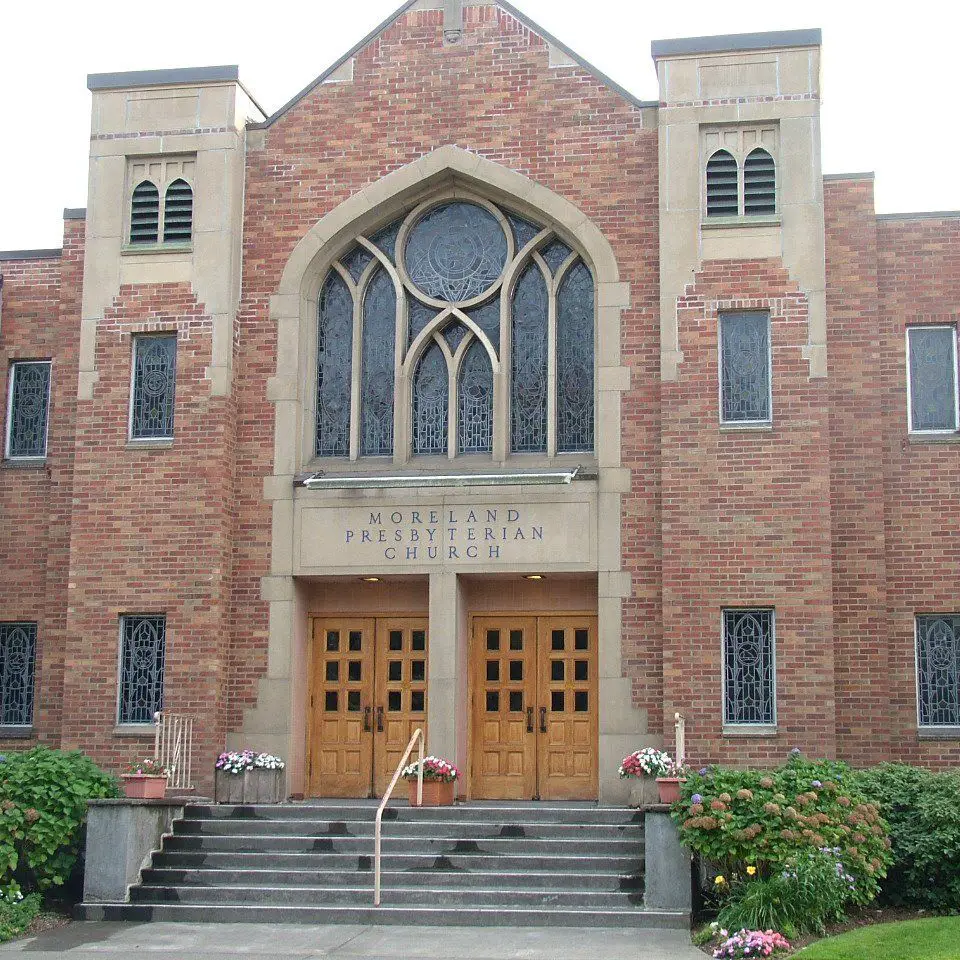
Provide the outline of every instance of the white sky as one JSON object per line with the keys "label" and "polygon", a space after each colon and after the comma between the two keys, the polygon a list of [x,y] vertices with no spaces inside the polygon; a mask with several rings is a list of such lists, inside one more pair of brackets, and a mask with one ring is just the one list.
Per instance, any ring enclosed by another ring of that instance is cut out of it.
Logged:
{"label": "white sky", "polygon": [[[85,207],[90,100],[85,84],[86,73],[238,63],[242,81],[269,113],[277,109],[400,5],[400,0],[323,0],[265,3],[198,0],[185,4],[76,0],[51,2],[0,0],[0,82],[6,112],[0,132],[0,250],[60,246],[62,207]],[[777,0],[660,0],[651,4],[631,0],[515,0],[525,13],[641,99],[657,99],[656,75],[648,52],[653,39],[728,33],[820,27],[824,35],[822,140],[824,173],[875,170],[878,212],[960,209],[960,127],[956,120],[958,6],[952,3],[917,0],[905,6],[837,0],[786,4]]]}

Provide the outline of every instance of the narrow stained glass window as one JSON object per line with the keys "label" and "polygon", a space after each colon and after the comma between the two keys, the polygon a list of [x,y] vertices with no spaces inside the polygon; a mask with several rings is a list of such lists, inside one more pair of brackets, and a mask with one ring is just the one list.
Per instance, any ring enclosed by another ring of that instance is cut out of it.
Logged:
{"label": "narrow stained glass window", "polygon": [[767,422],[771,419],[770,322],[768,313],[723,313],[720,318],[721,384],[721,420],[726,423],[750,423]]}
{"label": "narrow stained glass window", "polygon": [[167,439],[173,437],[175,397],[176,334],[161,336],[139,336],[134,339],[134,371],[131,419],[131,439]]}
{"label": "narrow stained glass window", "polygon": [[916,432],[953,432],[957,429],[956,358],[956,330],[952,326],[908,328],[909,356],[909,372],[910,428]]}
{"label": "narrow stained glass window", "polygon": [[568,271],[562,282],[558,294],[557,317],[557,452],[593,451],[594,441],[594,289],[592,274],[583,263],[578,262]]}
{"label": "narrow stained glass window", "polygon": [[448,396],[449,392],[447,364],[439,345],[432,343],[420,360],[413,384],[413,451],[415,455],[443,454],[447,453],[448,429]]}
{"label": "narrow stained glass window", "polygon": [[546,284],[539,268],[532,263],[525,271],[517,284],[513,299],[511,382],[511,443],[514,452],[545,452],[547,448],[547,393],[548,383],[547,364],[548,300]]}
{"label": "narrow stained glass window", "polygon": [[152,723],[155,712],[162,710],[165,651],[165,635],[166,621],[164,615],[126,615],[121,617],[121,662],[119,708],[118,722],[122,724]]}
{"label": "narrow stained glass window", "polygon": [[31,726],[33,722],[34,696],[34,680],[36,649],[37,627],[36,623],[0,623],[0,726]]}
{"label": "narrow stained glass window", "polygon": [[774,617],[773,610],[728,610],[723,613],[724,679],[724,722],[728,724],[773,724],[775,720]]}
{"label": "narrow stained glass window", "polygon": [[916,620],[918,687],[918,718],[920,727],[939,726],[960,727],[960,615],[918,616]]}
{"label": "narrow stained glass window", "polygon": [[319,305],[318,348],[317,423],[316,450],[317,456],[344,457],[349,455],[352,359],[353,301],[346,283],[335,271],[331,271],[321,292]]}
{"label": "narrow stained glass window", "polygon": [[47,361],[37,362],[15,362],[10,369],[10,392],[8,408],[7,443],[7,457],[12,458],[41,458],[46,456],[51,363]]}
{"label": "narrow stained glass window", "polygon": [[394,383],[396,312],[396,295],[393,283],[385,271],[380,269],[369,283],[364,299],[362,355],[361,427],[360,451],[363,456],[390,456],[393,451]]}
{"label": "narrow stained glass window", "polygon": [[480,342],[475,341],[468,349],[460,367],[458,440],[460,453],[485,453],[492,451],[493,385],[492,369],[486,350]]}

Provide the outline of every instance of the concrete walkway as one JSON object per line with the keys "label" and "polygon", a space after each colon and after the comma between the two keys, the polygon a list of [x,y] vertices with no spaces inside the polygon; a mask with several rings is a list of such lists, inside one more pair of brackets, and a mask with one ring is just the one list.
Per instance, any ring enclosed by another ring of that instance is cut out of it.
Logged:
{"label": "concrete walkway", "polygon": [[666,930],[581,928],[419,928],[396,926],[309,926],[258,924],[220,924],[80,922],[33,937],[0,946],[0,959],[22,954],[26,960],[103,957],[121,960],[136,956],[174,960],[322,960],[451,960],[679,960],[703,960],[704,954],[690,945],[687,932]]}

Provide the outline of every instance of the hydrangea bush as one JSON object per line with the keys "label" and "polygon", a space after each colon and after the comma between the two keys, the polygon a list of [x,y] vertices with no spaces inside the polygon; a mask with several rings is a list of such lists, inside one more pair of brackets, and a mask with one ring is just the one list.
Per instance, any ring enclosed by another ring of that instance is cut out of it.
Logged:
{"label": "hydrangea bush", "polygon": [[215,765],[216,769],[223,772],[238,775],[254,769],[281,770],[285,768],[285,763],[280,757],[265,753],[256,753],[250,749],[238,752],[227,752],[221,753]]}
{"label": "hydrangea bush", "polygon": [[661,777],[671,775],[671,771],[676,769],[673,759],[668,753],[651,747],[647,747],[630,754],[624,758],[619,768],[619,777],[624,778],[637,778],[645,776]]}
{"label": "hydrangea bush", "polygon": [[[444,759],[432,756],[423,758],[423,781],[453,782],[459,779],[461,773],[455,765]],[[406,779],[417,779],[420,761],[419,760],[403,768],[401,776]]]}

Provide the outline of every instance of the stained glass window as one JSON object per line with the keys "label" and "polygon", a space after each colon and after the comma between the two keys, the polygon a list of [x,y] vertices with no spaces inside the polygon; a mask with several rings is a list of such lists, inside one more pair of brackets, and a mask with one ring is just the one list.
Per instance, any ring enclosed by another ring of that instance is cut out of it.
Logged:
{"label": "stained glass window", "polygon": [[770,328],[769,314],[760,312],[726,313],[720,316],[721,390],[722,422],[767,422],[771,419]]}
{"label": "stained glass window", "polygon": [[121,653],[118,722],[122,724],[152,723],[155,713],[162,709],[164,672],[166,619],[164,615],[126,615],[121,617]]}
{"label": "stained glass window", "polygon": [[909,356],[909,398],[911,430],[919,432],[952,432],[957,430],[956,353],[956,329],[952,326],[908,328]]}
{"label": "stained glass window", "polygon": [[12,458],[41,458],[46,456],[51,363],[47,361],[32,362],[14,362],[10,369],[10,388],[8,410],[7,441],[7,457]]}
{"label": "stained glass window", "polygon": [[362,347],[361,425],[360,452],[366,456],[390,456],[393,451],[394,386],[396,311],[396,292],[392,281],[382,268],[374,275],[367,288],[364,300]]}
{"label": "stained glass window", "polygon": [[724,724],[774,724],[775,720],[774,612],[770,610],[726,610],[723,614]]}
{"label": "stained glass window", "polygon": [[[573,248],[541,225],[480,200],[444,200],[411,208],[398,219],[349,241],[325,278],[318,299],[316,456],[335,457],[490,454],[498,443],[513,453],[593,452],[594,444],[594,282],[591,272]],[[406,450],[396,451],[393,429],[400,416],[405,422]]]}
{"label": "stained glass window", "polygon": [[578,262],[568,271],[562,282],[558,293],[557,316],[557,448],[559,452],[592,451],[594,444],[594,289],[592,275],[583,262]]}
{"label": "stained glass window", "polygon": [[33,722],[34,698],[34,685],[37,627],[35,623],[0,623],[0,726],[31,726]]}
{"label": "stained glass window", "polygon": [[532,263],[522,275],[515,289],[513,300],[511,375],[511,445],[514,452],[547,452],[548,334],[548,297],[546,284],[540,269]]}
{"label": "stained glass window", "polygon": [[131,419],[131,439],[167,439],[173,437],[175,397],[176,334],[159,336],[139,336],[134,338],[134,371]]}
{"label": "stained glass window", "polygon": [[918,687],[918,718],[920,726],[943,726],[960,727],[960,615],[918,616],[916,620]]}
{"label": "stained glass window", "polygon": [[446,454],[448,441],[448,377],[446,360],[439,346],[434,341],[426,351],[420,361],[413,382],[413,451],[415,455]]}
{"label": "stained glass window", "polygon": [[318,361],[316,450],[317,456],[338,457],[348,456],[350,447],[350,431],[353,319],[353,302],[351,294],[345,282],[336,271],[331,271],[320,294],[318,333]]}
{"label": "stained glass window", "polygon": [[475,340],[468,350],[461,366],[459,388],[458,435],[460,453],[489,453],[492,449],[493,389],[492,369],[486,350],[480,342]]}

